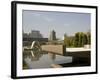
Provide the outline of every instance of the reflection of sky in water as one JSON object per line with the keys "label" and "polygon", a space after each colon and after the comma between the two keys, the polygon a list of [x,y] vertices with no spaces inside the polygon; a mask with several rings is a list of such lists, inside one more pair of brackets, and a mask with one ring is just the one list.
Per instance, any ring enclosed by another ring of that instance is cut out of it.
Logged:
{"label": "reflection of sky in water", "polygon": [[31,52],[27,52],[30,53],[24,57],[24,59],[26,63],[30,69],[34,69],[38,68],[36,69],[41,68],[50,68],[51,64],[57,64],[70,63],[72,62],[72,57],[68,56],[70,57],[67,56],[66,58],[66,56],[56,55],[50,53],[46,54],[43,54],[39,53],[41,54],[37,53],[37,55],[35,52],[35,54]]}

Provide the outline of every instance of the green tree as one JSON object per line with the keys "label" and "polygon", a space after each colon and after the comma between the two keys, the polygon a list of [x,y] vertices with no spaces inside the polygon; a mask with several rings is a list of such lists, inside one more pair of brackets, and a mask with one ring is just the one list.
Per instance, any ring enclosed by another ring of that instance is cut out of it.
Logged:
{"label": "green tree", "polygon": [[81,32],[79,32],[79,38],[78,47],[81,47],[82,46],[82,42],[83,36],[82,37],[83,33]]}
{"label": "green tree", "polygon": [[87,44],[91,44],[91,33],[89,32],[87,32],[87,40],[88,40]]}
{"label": "green tree", "polygon": [[67,46],[67,38],[68,40],[67,35],[65,32],[64,37],[64,45]]}
{"label": "green tree", "polygon": [[85,33],[81,32],[77,32],[75,35],[74,42],[74,46],[77,47],[83,47],[86,43],[87,45],[88,40],[87,39],[87,35]]}
{"label": "green tree", "polygon": [[76,35],[74,36],[66,36],[68,35],[64,34],[64,45],[66,45],[68,47],[82,47],[86,44],[90,44],[91,43],[90,39],[91,41],[91,36],[89,32],[87,34],[82,32],[78,32],[74,34]]}
{"label": "green tree", "polygon": [[74,44],[74,38],[75,37],[71,36],[69,38],[69,47],[74,47],[73,42]]}
{"label": "green tree", "polygon": [[75,33],[74,44],[75,47],[78,47],[79,43],[79,33]]}
{"label": "green tree", "polygon": [[84,33],[83,36],[82,46],[83,46],[88,43],[87,34]]}

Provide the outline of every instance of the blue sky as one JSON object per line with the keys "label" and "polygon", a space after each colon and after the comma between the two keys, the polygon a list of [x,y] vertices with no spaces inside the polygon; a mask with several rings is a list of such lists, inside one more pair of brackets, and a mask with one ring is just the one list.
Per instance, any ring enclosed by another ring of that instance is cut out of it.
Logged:
{"label": "blue sky", "polygon": [[50,33],[50,31],[54,30],[56,31],[56,35],[58,38],[62,38],[65,32],[68,35],[74,35],[74,33],[79,32],[88,32],[86,31],[90,30],[91,24],[90,26],[91,22],[91,14],[89,13],[80,13],[62,12],[42,11],[37,11],[31,10],[33,11],[29,10],[31,11],[25,10],[23,10],[22,17],[23,21],[22,19],[23,23],[23,31],[27,33],[31,32],[31,30],[39,30],[41,34],[45,37],[49,37]]}

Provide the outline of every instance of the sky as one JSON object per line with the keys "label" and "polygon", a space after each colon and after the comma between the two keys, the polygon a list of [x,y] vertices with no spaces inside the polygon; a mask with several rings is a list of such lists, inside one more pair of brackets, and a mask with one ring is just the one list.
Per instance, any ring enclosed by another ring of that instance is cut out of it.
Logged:
{"label": "sky", "polygon": [[62,38],[65,33],[70,36],[74,35],[77,32],[86,32],[90,30],[91,24],[91,14],[89,13],[80,13],[66,12],[62,12],[46,11],[41,11],[27,10],[23,10],[22,15],[22,20],[23,30],[26,34],[27,33],[31,32],[31,30],[36,30],[40,31],[40,33],[44,36],[42,37],[47,37],[45,38],[49,37],[51,31],[54,30],[56,33],[56,37],[58,38]]}

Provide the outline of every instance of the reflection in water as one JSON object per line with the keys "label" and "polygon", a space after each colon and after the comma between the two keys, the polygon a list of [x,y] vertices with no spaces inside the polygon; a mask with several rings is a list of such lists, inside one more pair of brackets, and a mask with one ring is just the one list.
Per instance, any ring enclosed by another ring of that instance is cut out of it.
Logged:
{"label": "reflection in water", "polygon": [[48,55],[52,58],[50,59],[55,60],[56,59],[56,55],[52,53],[48,53]]}
{"label": "reflection in water", "polygon": [[67,57],[59,55],[57,55],[53,53],[42,52],[41,50],[41,52],[36,50],[27,50],[23,52],[23,59],[26,63],[28,67],[28,69],[33,69],[46,68],[50,68],[51,66],[51,64],[58,64],[67,63],[71,63],[72,61],[72,57]]}
{"label": "reflection in water", "polygon": [[66,56],[58,55],[54,53],[43,52],[41,48],[41,47],[38,42],[34,41],[36,42],[32,42],[32,44],[31,48],[29,47],[25,47],[24,45],[23,50],[23,69],[34,69],[47,68],[56,67],[60,65],[62,67],[68,67],[83,66],[90,66],[90,64],[89,60],[85,58],[86,59],[82,58],[84,59],[81,58],[73,57],[73,61],[72,62],[72,57],[71,56],[67,56],[66,54]]}
{"label": "reflection in water", "polygon": [[39,60],[39,59],[43,54],[39,52],[37,52],[37,53],[31,50],[29,51],[24,51],[23,54],[24,59],[29,58],[32,60],[30,61],[35,61]]}

